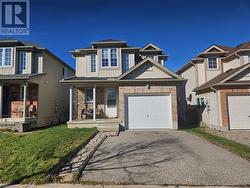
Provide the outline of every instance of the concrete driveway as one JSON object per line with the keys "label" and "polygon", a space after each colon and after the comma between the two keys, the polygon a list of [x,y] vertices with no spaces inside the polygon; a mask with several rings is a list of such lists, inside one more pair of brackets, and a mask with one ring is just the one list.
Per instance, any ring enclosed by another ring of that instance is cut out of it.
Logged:
{"label": "concrete driveway", "polygon": [[129,131],[123,132],[117,137],[111,137],[105,140],[103,144],[99,148],[91,159],[82,175],[81,180],[83,181],[105,183],[132,184],[170,184],[193,185],[250,185],[250,163],[231,153],[221,148],[195,136],[183,131],[158,131],[152,130],[150,131]]}

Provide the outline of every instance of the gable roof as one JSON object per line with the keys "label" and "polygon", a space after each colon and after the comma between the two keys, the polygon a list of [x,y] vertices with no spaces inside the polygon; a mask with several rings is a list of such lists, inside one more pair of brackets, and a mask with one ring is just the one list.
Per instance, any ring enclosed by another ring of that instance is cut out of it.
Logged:
{"label": "gable roof", "polygon": [[162,49],[161,49],[155,45],[151,43],[148,43],[147,45],[143,47],[140,51],[148,51],[146,50],[151,51],[162,51]]}
{"label": "gable roof", "polygon": [[125,72],[116,78],[119,80],[120,80],[132,72],[140,67],[144,64],[148,62],[152,63],[155,66],[167,74],[175,78],[176,79],[184,80],[184,79],[175,73],[171,71],[159,63],[152,59],[148,57],[144,59],[140,62],[132,67],[126,72]]}
{"label": "gable roof", "polygon": [[231,78],[237,75],[248,68],[250,68],[250,63],[248,63],[234,69],[230,69],[227,71],[218,75],[212,79],[200,86],[194,89],[194,92],[202,91],[203,90],[208,89],[214,86],[223,84],[224,83],[230,79]]}
{"label": "gable roof", "polygon": [[91,43],[92,45],[99,44],[114,44],[112,43],[117,44],[127,44],[127,41],[114,39],[105,39],[103,40],[99,40]]}
{"label": "gable roof", "polygon": [[[248,50],[246,51],[250,51],[250,41],[248,41],[243,43],[242,43],[234,47],[224,45],[220,45],[216,44],[212,45],[204,51],[199,54],[193,58],[187,63],[182,66],[177,72],[177,74],[180,74],[186,70],[195,63],[192,61],[195,59],[197,59],[203,60],[205,57],[204,58],[204,54],[214,53],[218,53],[221,54],[223,59],[225,59],[232,56],[237,54],[238,52]],[[220,51],[222,52],[209,52],[210,49],[215,48],[222,50]]]}

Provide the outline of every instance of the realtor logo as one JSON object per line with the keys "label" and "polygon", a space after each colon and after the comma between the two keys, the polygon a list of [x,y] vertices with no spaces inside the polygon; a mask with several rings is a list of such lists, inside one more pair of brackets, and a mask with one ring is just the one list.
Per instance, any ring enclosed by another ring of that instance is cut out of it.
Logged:
{"label": "realtor logo", "polygon": [[29,33],[29,15],[30,11],[29,10],[30,8],[29,4],[30,6],[29,0],[0,0],[0,10],[1,12],[0,17],[1,15],[0,22],[0,34],[5,35],[28,35]]}

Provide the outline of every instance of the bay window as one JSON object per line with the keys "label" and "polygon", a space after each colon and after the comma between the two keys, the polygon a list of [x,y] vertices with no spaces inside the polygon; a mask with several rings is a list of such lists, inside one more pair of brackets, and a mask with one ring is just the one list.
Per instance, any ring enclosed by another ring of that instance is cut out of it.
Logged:
{"label": "bay window", "polygon": [[115,48],[110,48],[112,49],[107,48],[103,48],[102,51],[101,66],[104,67],[117,67],[118,64],[117,59],[118,59],[117,56],[117,49]]}

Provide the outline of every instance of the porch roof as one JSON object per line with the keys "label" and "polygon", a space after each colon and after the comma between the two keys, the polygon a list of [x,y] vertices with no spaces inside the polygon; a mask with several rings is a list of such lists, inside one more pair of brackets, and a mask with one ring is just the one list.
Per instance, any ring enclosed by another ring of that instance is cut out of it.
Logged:
{"label": "porch roof", "polygon": [[11,74],[5,75],[0,75],[0,81],[5,80],[29,80],[31,78],[38,76],[45,75],[45,73],[40,73],[38,74],[13,74],[9,75]]}

